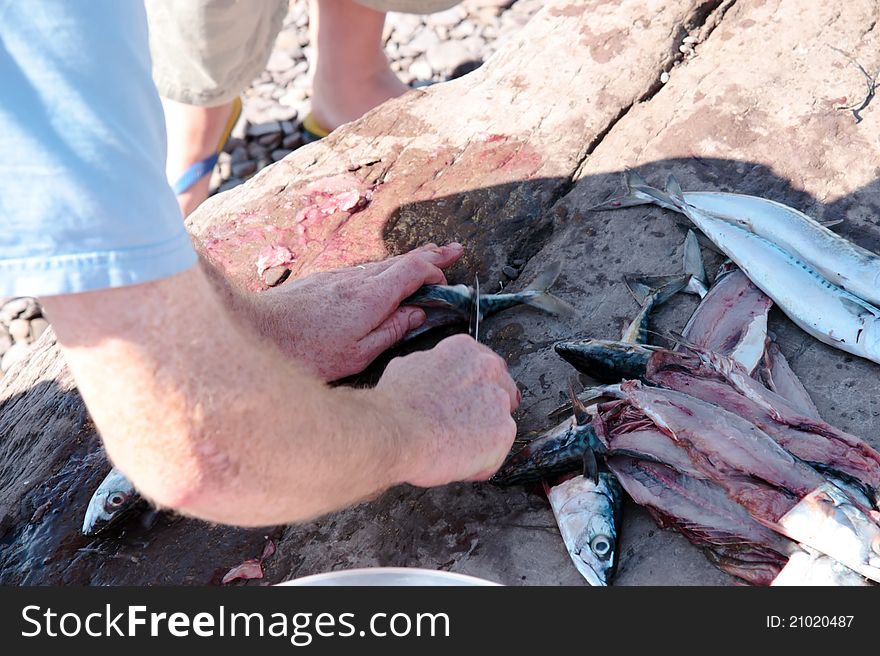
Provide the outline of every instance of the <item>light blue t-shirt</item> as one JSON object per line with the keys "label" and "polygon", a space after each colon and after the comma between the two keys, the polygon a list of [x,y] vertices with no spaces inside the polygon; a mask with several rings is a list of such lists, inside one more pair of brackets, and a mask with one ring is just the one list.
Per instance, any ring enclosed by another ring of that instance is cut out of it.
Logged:
{"label": "light blue t-shirt", "polygon": [[0,296],[48,296],[142,283],[175,274],[194,265],[197,260],[174,196],[165,178],[166,135],[160,101],[152,80],[145,10],[141,0],[0,0]]}

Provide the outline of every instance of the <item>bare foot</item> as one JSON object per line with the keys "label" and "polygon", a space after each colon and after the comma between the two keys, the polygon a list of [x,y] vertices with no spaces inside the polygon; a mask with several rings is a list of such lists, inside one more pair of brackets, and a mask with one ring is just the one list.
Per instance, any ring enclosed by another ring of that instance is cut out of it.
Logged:
{"label": "bare foot", "polygon": [[334,130],[343,124],[357,119],[367,112],[389,99],[401,95],[410,89],[386,65],[383,70],[367,75],[362,78],[344,80],[336,76],[325,79],[317,74],[313,80],[312,99],[312,112],[318,124],[328,130]]}
{"label": "bare foot", "polygon": [[[204,107],[189,105],[166,99],[162,99],[168,137],[168,152],[166,164],[166,174],[170,183],[174,184],[191,165],[215,153],[232,111],[234,101],[218,106]],[[187,216],[208,197],[210,180],[210,175],[205,175],[187,190],[177,196],[183,215]]]}
{"label": "bare foot", "polygon": [[357,118],[387,100],[405,93],[409,88],[392,73],[382,47],[382,36],[385,14],[368,8],[351,0],[314,0],[310,19],[311,41],[315,46],[312,110],[315,119],[324,129],[332,130]]}

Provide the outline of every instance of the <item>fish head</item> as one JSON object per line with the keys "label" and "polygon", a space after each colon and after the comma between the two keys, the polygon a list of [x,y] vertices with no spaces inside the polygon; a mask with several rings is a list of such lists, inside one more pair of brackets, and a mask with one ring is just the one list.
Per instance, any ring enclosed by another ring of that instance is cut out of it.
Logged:
{"label": "fish head", "polygon": [[604,522],[592,522],[585,529],[580,539],[576,550],[569,550],[574,565],[591,586],[607,586],[616,568],[616,532]]}
{"label": "fish head", "polygon": [[554,345],[554,351],[581,372],[591,376],[602,382],[618,382],[623,379],[638,379],[645,375],[647,364],[653,349],[645,345],[618,341],[594,339],[579,340],[559,342]]}
{"label": "fish head", "polygon": [[606,586],[613,575],[617,562],[617,527],[622,499],[622,490],[613,474],[601,473],[597,484],[582,476],[577,476],[549,489],[547,493],[564,541],[575,566],[591,586]]}
{"label": "fish head", "polygon": [[131,482],[118,470],[114,468],[105,478],[91,498],[86,511],[82,528],[82,533],[86,535],[94,535],[105,529],[116,521],[140,501],[140,497]]}

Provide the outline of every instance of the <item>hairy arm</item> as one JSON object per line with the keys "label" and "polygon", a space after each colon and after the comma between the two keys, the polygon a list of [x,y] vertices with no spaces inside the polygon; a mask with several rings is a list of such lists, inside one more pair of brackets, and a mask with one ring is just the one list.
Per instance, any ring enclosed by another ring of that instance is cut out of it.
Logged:
{"label": "hairy arm", "polygon": [[[510,414],[519,397],[501,359],[466,336],[445,340],[434,350],[395,360],[375,390],[332,389],[297,365],[247,322],[233,319],[229,305],[198,266],[180,274],[147,284],[42,299],[80,390],[104,440],[108,455],[146,497],[163,506],[211,521],[256,526],[304,520],[368,498],[399,482],[427,485],[487,476],[499,466],[516,432]],[[411,284],[418,286],[423,280],[415,275]]]}

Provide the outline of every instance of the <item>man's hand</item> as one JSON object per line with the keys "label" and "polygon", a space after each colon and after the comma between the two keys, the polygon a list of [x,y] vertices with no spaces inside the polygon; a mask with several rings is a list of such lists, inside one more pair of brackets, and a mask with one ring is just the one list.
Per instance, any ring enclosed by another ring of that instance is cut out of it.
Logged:
{"label": "man's hand", "polygon": [[282,350],[323,380],[332,381],[360,372],[380,354],[400,341],[407,332],[420,326],[425,320],[424,310],[411,306],[400,306],[400,302],[425,284],[447,284],[442,269],[449,266],[461,256],[462,248],[458,243],[440,247],[430,244],[400,256],[362,266],[311,275],[259,294],[256,299],[257,311],[261,318],[261,331],[270,336]]}
{"label": "man's hand", "polygon": [[389,406],[400,411],[402,453],[406,454],[401,464],[404,481],[424,488],[456,481],[487,479],[500,467],[515,438],[516,425],[511,416],[521,398],[502,358],[468,336],[458,335],[443,340],[434,349],[394,359],[389,364],[374,391],[389,399]]}

